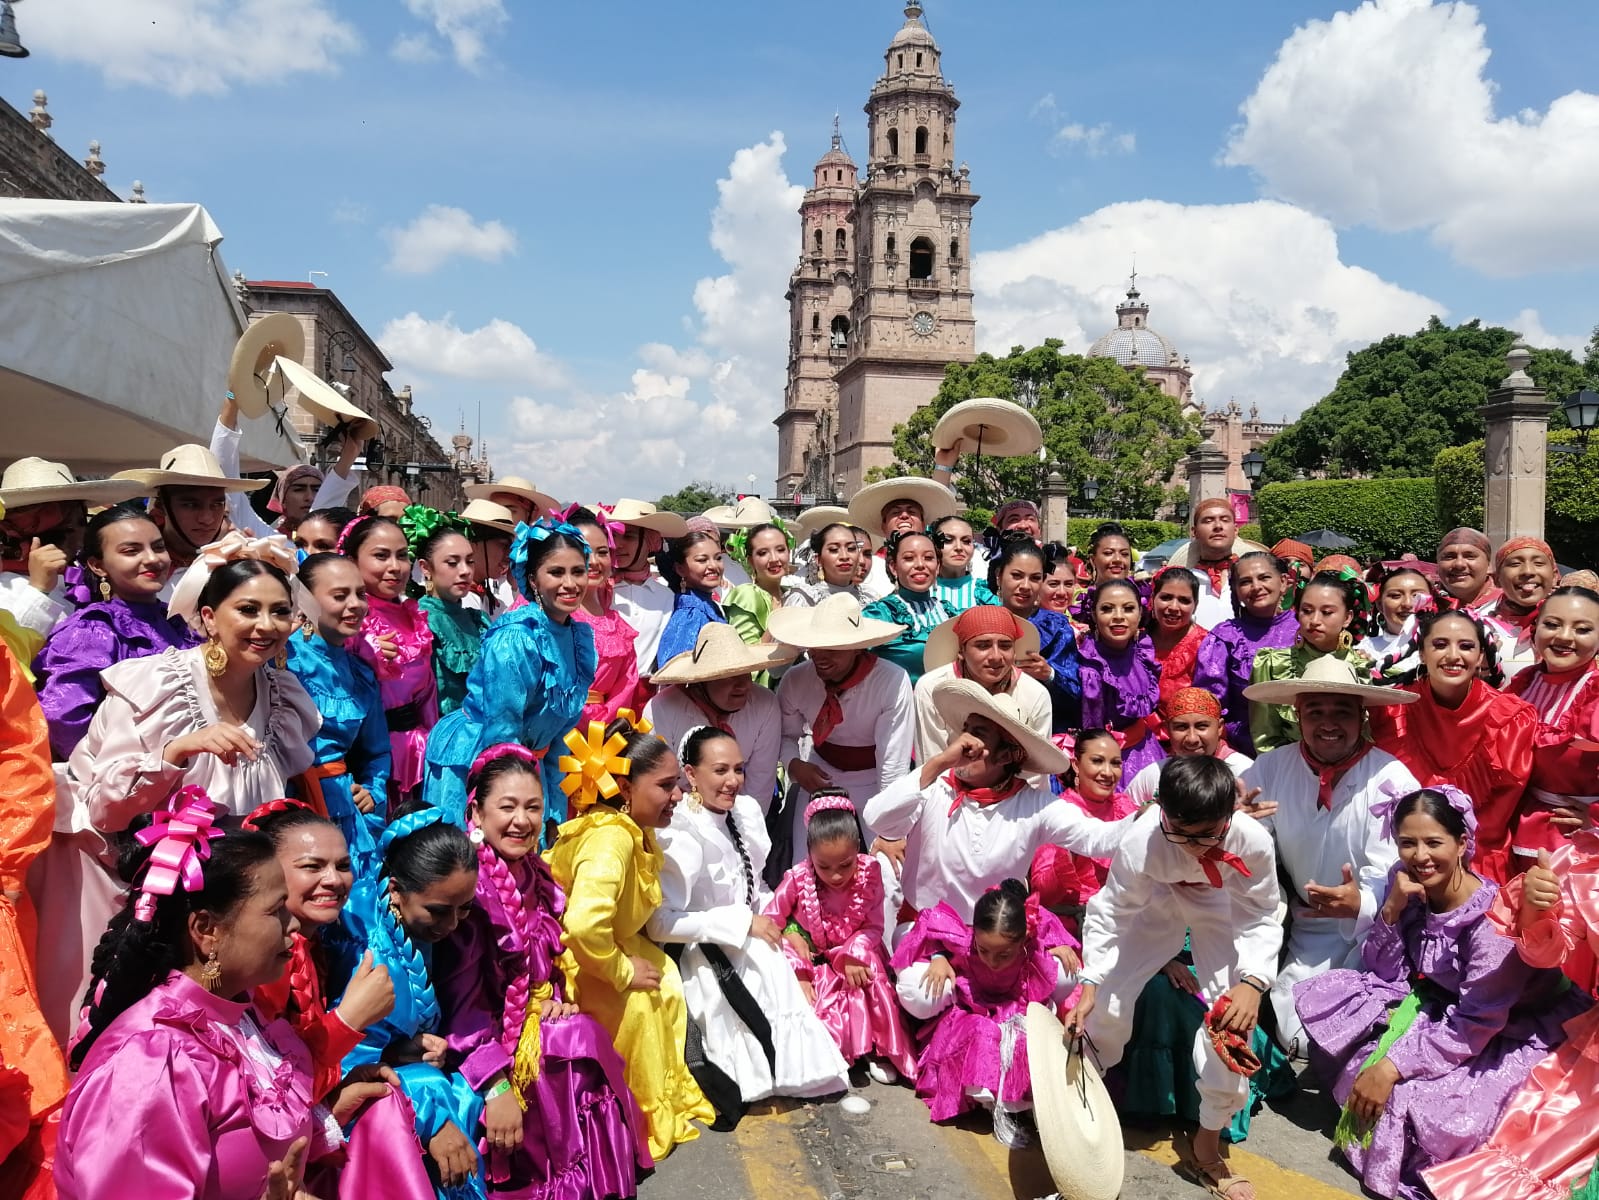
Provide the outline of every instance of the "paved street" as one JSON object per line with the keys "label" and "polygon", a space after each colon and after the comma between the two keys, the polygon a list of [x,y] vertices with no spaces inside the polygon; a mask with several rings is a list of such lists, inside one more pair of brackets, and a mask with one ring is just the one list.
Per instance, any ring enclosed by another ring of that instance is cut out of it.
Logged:
{"label": "paved street", "polygon": [[[986,1121],[974,1120],[964,1127],[933,1127],[924,1107],[907,1087],[869,1085],[861,1091],[874,1105],[869,1115],[848,1117],[834,1104],[809,1105],[786,1102],[759,1107],[730,1134],[709,1133],[676,1151],[641,1188],[642,1200],[773,1200],[916,1200],[968,1196],[978,1200],[1032,1200],[1054,1192],[1038,1150],[1010,1154],[991,1137]],[[1352,1177],[1331,1157],[1329,1135],[1335,1115],[1330,1102],[1318,1093],[1303,1091],[1292,1100],[1258,1113],[1248,1143],[1230,1150],[1231,1162],[1254,1181],[1260,1200],[1324,1200],[1361,1194]],[[1127,1176],[1121,1195],[1128,1200],[1200,1200],[1206,1193],[1173,1170],[1186,1135],[1170,1129],[1127,1129]]]}

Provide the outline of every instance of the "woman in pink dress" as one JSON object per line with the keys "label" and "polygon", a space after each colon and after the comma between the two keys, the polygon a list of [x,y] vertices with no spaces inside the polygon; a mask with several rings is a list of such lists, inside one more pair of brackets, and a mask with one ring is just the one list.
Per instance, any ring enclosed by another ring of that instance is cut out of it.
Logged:
{"label": "woman in pink dress", "polygon": [[[1137,804],[1121,788],[1123,767],[1121,747],[1113,735],[1101,728],[1080,731],[1071,742],[1072,767],[1061,777],[1065,788],[1060,798],[1099,820],[1114,822],[1136,810]],[[1066,914],[1068,929],[1076,927],[1089,900],[1101,889],[1110,869],[1110,859],[1088,859],[1051,844],[1040,849],[1034,857],[1030,873],[1031,884],[1047,908]]]}
{"label": "woman in pink dress", "polygon": [[642,712],[646,698],[639,678],[635,645],[638,634],[613,606],[612,560],[614,532],[619,526],[607,528],[593,511],[575,506],[566,516],[568,523],[579,530],[590,548],[588,563],[588,586],[581,605],[571,616],[593,630],[598,663],[577,728],[586,729],[591,721],[607,726],[622,709]]}
{"label": "woman in pink dress", "polygon": [[366,587],[370,607],[357,638],[350,643],[349,650],[372,667],[377,674],[390,735],[392,762],[389,803],[391,810],[417,794],[422,780],[428,734],[440,717],[433,661],[433,636],[426,617],[416,601],[404,595],[412,571],[408,540],[398,521],[382,516],[362,516],[345,528],[338,551],[356,562]]}

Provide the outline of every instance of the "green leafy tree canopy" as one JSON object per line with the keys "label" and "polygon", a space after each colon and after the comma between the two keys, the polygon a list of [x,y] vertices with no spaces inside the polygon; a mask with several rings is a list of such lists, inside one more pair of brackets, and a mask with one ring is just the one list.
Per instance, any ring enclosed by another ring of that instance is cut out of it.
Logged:
{"label": "green leafy tree canopy", "polygon": [[737,494],[736,490],[728,486],[705,481],[695,481],[676,492],[661,497],[656,503],[659,509],[690,517],[711,508],[731,502]]}

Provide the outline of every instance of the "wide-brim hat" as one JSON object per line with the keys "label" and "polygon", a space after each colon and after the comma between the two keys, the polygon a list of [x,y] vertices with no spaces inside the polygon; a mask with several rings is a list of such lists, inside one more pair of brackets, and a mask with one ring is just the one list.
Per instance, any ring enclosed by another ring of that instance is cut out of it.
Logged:
{"label": "wide-brim hat", "polygon": [[460,518],[472,524],[489,528],[508,534],[514,534],[517,523],[515,515],[507,508],[495,502],[484,499],[473,499],[457,514]]}
{"label": "wide-brim hat", "polygon": [[348,425],[354,435],[363,440],[378,436],[381,430],[378,422],[297,361],[282,355],[275,364],[287,382],[293,386],[299,394],[300,405],[323,423],[331,426]]}
{"label": "wide-brim hat", "polygon": [[801,537],[808,538],[827,526],[838,524],[852,525],[855,523],[848,508],[837,505],[821,505],[804,510],[797,515],[793,523],[797,528]]}
{"label": "wide-brim hat", "polygon": [[863,616],[860,602],[848,592],[839,592],[825,598],[813,606],[798,606],[775,609],[768,618],[767,631],[776,641],[808,650],[834,650],[867,649],[892,641],[903,633],[907,627],[896,623]]}
{"label": "wide-brim hat", "polygon": [[[954,627],[961,617],[957,616],[942,623],[929,632],[923,654],[923,671],[931,671],[955,661],[959,650],[959,641]],[[1029,620],[1012,616],[1021,631],[1015,642],[1014,649],[1017,656],[1041,652],[1041,639],[1038,630]]]}
{"label": "wide-brim hat", "polygon": [[958,403],[940,418],[933,432],[932,439],[935,449],[948,450],[958,440],[963,442],[962,453],[979,453],[1002,457],[1017,457],[1035,455],[1044,443],[1041,428],[1031,413],[1016,403],[998,398],[975,398]]}
{"label": "wide-brim hat", "polygon": [[923,477],[907,476],[874,483],[860,490],[849,502],[850,523],[859,526],[875,536],[883,533],[882,509],[895,500],[913,500],[921,506],[924,524],[929,525],[940,518],[957,515],[960,507],[947,487]]}
{"label": "wide-brim hat", "polygon": [[774,643],[746,643],[731,625],[713,621],[702,626],[694,648],[672,657],[650,676],[650,682],[658,686],[695,684],[748,675],[793,662],[798,652],[793,647]]}
{"label": "wide-brim hat", "polygon": [[549,512],[560,508],[559,502],[552,497],[538,490],[532,482],[522,477],[510,475],[491,482],[466,486],[463,490],[468,499],[491,501],[494,494],[505,493],[518,496],[532,504],[536,516],[547,516]]}
{"label": "wide-brim hat", "polygon": [[1419,693],[1360,682],[1351,665],[1332,655],[1325,655],[1309,663],[1301,677],[1256,683],[1244,688],[1244,695],[1248,700],[1266,703],[1291,704],[1301,695],[1346,695],[1358,699],[1364,707],[1378,707],[1411,703],[1420,699]]}
{"label": "wide-brim hat", "polygon": [[230,478],[224,474],[216,457],[208,447],[196,444],[184,444],[163,454],[157,469],[140,468],[120,472],[113,478],[134,481],[149,489],[168,487],[191,487],[216,489],[231,493],[255,491],[268,486],[273,481]]}
{"label": "wide-brim hat", "polygon": [[148,493],[148,488],[131,479],[78,480],[64,464],[35,457],[24,457],[8,465],[0,477],[0,503],[12,510],[44,503],[79,501],[92,506],[110,506]]}
{"label": "wide-brim hat", "polygon": [[621,498],[610,507],[608,519],[615,523],[639,527],[657,532],[668,538],[685,537],[689,531],[686,520],[677,513],[659,510],[656,505],[635,499]]}
{"label": "wide-brim hat", "polygon": [[267,413],[271,400],[270,382],[276,359],[281,357],[299,363],[305,356],[305,337],[303,325],[292,313],[276,312],[252,322],[236,343],[228,370],[228,387],[242,414],[250,418],[259,418]]}
{"label": "wide-brim hat", "polygon": [[757,497],[746,497],[731,505],[724,504],[707,509],[702,516],[720,528],[726,530],[748,529],[763,524],[783,525],[782,521],[765,500]]}
{"label": "wide-brim hat", "polygon": [[[1166,566],[1194,567],[1197,561],[1192,537],[1177,548],[1167,562]],[[1247,553],[1258,552],[1271,552],[1263,544],[1239,537],[1235,539],[1230,553],[1234,556],[1241,556]]]}
{"label": "wide-brim hat", "polygon": [[1067,755],[1047,737],[1038,733],[1026,722],[1014,697],[1009,694],[994,695],[973,680],[951,678],[939,682],[932,692],[934,705],[952,738],[963,730],[967,717],[976,713],[1000,725],[1009,740],[1020,746],[1024,755],[1023,770],[1029,773],[1055,775],[1065,771],[1071,763]]}
{"label": "wide-brim hat", "polygon": [[1035,1002],[1027,1007],[1025,1030],[1035,1119],[1045,1159],[1061,1200],[1115,1200],[1121,1191],[1125,1170],[1125,1149],[1118,1115],[1097,1069],[1082,1050],[1082,1043],[1068,1044],[1065,1026],[1050,1008]]}

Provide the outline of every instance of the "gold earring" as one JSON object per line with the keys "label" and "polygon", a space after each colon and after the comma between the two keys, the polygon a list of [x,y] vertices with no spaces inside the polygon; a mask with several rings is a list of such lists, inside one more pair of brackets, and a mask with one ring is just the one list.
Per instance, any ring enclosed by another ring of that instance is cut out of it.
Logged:
{"label": "gold earring", "polygon": [[214,949],[208,956],[201,969],[199,982],[209,992],[214,994],[218,992],[222,973],[219,959]]}
{"label": "gold earring", "polygon": [[107,575],[99,575],[98,591],[102,601],[109,601],[112,597],[112,591]]}
{"label": "gold earring", "polygon": [[227,653],[216,636],[212,635],[207,641],[203,653],[203,661],[207,671],[213,678],[222,676],[225,672],[228,664],[228,657]]}
{"label": "gold earring", "polygon": [[286,643],[279,650],[272,660],[273,666],[280,671],[286,669],[288,660]]}
{"label": "gold earring", "polygon": [[1347,651],[1351,649],[1354,644],[1354,639],[1347,629],[1340,633],[1339,642],[1339,647],[1340,651]]}

